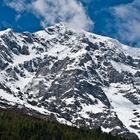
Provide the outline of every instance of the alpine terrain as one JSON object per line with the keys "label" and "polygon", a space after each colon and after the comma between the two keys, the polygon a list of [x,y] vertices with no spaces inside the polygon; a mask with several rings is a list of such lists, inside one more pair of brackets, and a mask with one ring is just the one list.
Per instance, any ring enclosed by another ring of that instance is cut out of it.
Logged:
{"label": "alpine terrain", "polygon": [[110,132],[114,135],[121,135],[128,139],[140,137],[140,48],[132,48],[122,44],[111,38],[101,36],[81,30],[73,29],[66,24],[60,23],[40,31],[33,33],[23,32],[25,33],[17,33],[11,29],[9,29],[0,32],[0,108],[10,108],[21,111],[31,115],[37,115],[44,118],[49,117],[61,123],[73,126],[81,127],[96,128],[101,127],[102,131],[106,132]]}

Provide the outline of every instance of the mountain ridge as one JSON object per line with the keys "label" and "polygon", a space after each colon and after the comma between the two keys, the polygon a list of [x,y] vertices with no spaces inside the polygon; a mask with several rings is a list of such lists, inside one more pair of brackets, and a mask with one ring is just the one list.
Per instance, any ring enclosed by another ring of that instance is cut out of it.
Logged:
{"label": "mountain ridge", "polygon": [[101,127],[103,131],[110,132],[115,135],[120,134],[130,138],[138,136],[140,137],[139,111],[140,103],[140,91],[139,87],[140,83],[140,48],[130,48],[127,46],[120,43],[116,40],[83,31],[84,30],[79,31],[72,29],[65,24],[61,23],[54,26],[49,27],[44,30],[33,33],[15,33],[12,29],[8,29],[0,33],[0,89],[1,93],[0,98],[0,104],[2,108],[14,106],[19,109],[24,108],[30,114],[38,112],[47,116],[51,114],[59,122],[79,127],[86,126],[90,128],[96,128]]}

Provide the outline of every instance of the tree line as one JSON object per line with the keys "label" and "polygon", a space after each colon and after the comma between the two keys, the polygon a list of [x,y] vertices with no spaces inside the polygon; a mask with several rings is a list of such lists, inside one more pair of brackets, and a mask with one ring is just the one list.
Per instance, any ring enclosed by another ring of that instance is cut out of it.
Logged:
{"label": "tree line", "polygon": [[72,127],[65,125],[61,124],[57,122],[47,120],[47,121],[37,118],[26,115],[24,115],[21,113],[16,112],[7,110],[2,110],[1,108],[0,113],[0,140],[127,140],[119,136],[113,136],[109,133],[110,134],[104,133],[100,130],[102,129],[94,129],[90,130],[86,128],[80,128]]}

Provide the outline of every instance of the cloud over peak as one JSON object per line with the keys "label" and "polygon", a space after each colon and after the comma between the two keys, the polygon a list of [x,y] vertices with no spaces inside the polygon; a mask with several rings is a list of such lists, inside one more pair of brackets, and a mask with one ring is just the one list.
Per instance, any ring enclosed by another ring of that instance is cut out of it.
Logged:
{"label": "cloud over peak", "polygon": [[6,5],[14,9],[19,13],[17,14],[24,12],[30,12],[34,14],[36,16],[41,19],[41,22],[42,26],[52,25],[59,22],[66,22],[71,26],[75,28],[77,28],[89,30],[93,25],[93,23],[88,16],[84,8],[81,3],[75,0],[54,0],[56,1],[50,0],[31,0],[30,3],[25,0],[5,0]]}

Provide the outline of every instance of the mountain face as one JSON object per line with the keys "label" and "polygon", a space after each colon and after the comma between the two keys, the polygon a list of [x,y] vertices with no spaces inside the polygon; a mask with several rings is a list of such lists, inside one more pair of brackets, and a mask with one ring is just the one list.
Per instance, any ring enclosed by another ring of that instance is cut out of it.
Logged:
{"label": "mountain face", "polygon": [[114,135],[119,134],[127,138],[133,138],[140,137],[140,48],[131,48],[118,42],[119,41],[113,39],[86,32],[73,29],[62,23],[56,25],[35,33],[30,33],[26,32],[22,33],[17,33],[10,29],[0,32],[0,108],[10,108],[22,110],[31,115],[39,113],[38,114],[45,116],[49,116],[54,119],[55,119],[61,123],[79,127],[83,127],[96,128],[101,127],[102,130],[106,132],[110,132]]}

